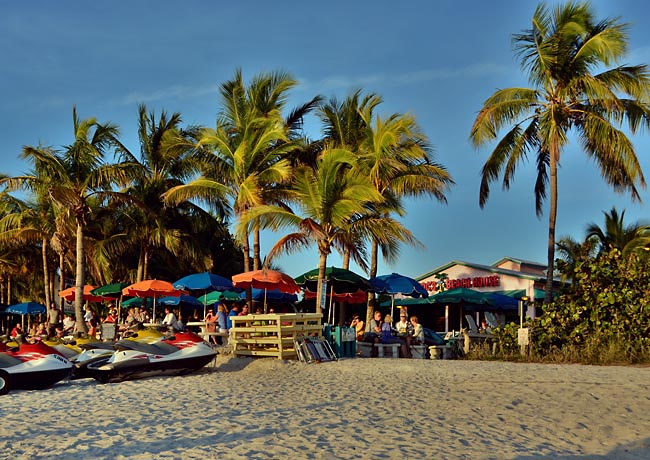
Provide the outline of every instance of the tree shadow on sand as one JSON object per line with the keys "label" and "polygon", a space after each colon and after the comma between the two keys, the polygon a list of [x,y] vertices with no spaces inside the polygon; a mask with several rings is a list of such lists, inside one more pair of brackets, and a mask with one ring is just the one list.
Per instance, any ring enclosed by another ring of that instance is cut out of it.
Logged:
{"label": "tree shadow on sand", "polygon": [[556,454],[550,455],[523,455],[515,457],[515,460],[538,460],[551,458],[555,460],[640,460],[650,458],[650,437],[642,440],[632,442],[618,446],[607,453],[602,455],[587,454],[573,455]]}

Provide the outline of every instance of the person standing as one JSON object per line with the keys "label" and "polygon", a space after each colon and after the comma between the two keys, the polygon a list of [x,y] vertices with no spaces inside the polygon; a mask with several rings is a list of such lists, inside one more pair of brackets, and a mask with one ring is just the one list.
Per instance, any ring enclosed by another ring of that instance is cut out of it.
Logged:
{"label": "person standing", "polygon": [[57,306],[55,302],[51,302],[50,307],[47,313],[48,325],[48,337],[55,337],[57,334],[57,328],[60,329],[62,328],[62,320],[61,313]]}

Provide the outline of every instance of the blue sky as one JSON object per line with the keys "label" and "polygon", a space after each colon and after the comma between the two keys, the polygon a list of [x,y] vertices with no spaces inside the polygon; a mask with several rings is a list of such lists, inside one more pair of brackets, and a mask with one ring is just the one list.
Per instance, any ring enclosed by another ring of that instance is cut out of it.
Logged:
{"label": "blue sky", "polygon": [[[522,166],[510,191],[502,192],[497,182],[483,211],[478,206],[479,172],[491,148],[474,149],[468,141],[469,129],[484,100],[498,88],[528,85],[511,48],[511,35],[529,27],[536,1],[396,1],[392,0],[308,2],[303,1],[253,2],[182,1],[85,2],[62,1],[0,2],[0,138],[1,172],[14,175],[29,168],[18,157],[24,145],[64,146],[72,140],[72,105],[76,105],[80,117],[119,124],[123,143],[138,152],[136,115],[138,102],[154,110],[180,111],[186,124],[213,126],[218,106],[217,87],[240,67],[246,79],[261,72],[285,70],[301,82],[291,96],[291,105],[297,105],[318,94],[341,99],[357,88],[384,96],[379,114],[412,113],[435,147],[436,159],[448,168],[456,182],[445,205],[426,199],[408,202],[404,223],[426,247],[422,248],[403,247],[399,261],[391,267],[380,261],[379,274],[397,272],[416,277],[454,259],[489,264],[506,255],[545,263],[548,214],[538,220],[534,208],[532,164]],[[574,142],[563,154],[559,180],[558,237],[569,235],[582,239],[587,223],[604,221],[602,213],[614,206],[626,210],[627,222],[648,219],[649,190],[642,191],[643,205],[609,191],[595,167]],[[627,64],[650,63],[650,31],[646,23],[650,9],[644,1],[591,2],[599,18],[617,16],[629,23],[630,47]],[[317,266],[316,248],[278,260],[283,270],[294,277]],[[650,132],[632,137],[644,171],[650,177]],[[307,133],[314,138],[321,136],[316,118],[306,120]],[[262,251],[268,250],[279,235],[265,234]],[[331,255],[328,264],[341,266],[339,256]]]}

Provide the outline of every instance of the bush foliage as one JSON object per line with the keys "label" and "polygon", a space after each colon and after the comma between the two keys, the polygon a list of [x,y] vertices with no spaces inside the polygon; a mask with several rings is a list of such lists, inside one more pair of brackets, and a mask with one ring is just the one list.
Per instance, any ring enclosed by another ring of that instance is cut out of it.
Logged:
{"label": "bush foliage", "polygon": [[573,282],[567,286],[553,302],[543,307],[543,314],[531,323],[535,334],[531,352],[539,357],[564,356],[567,360],[593,363],[620,362],[633,363],[647,361],[650,355],[650,258],[644,254],[623,257],[619,250],[614,249],[598,258],[585,260],[576,264]]}

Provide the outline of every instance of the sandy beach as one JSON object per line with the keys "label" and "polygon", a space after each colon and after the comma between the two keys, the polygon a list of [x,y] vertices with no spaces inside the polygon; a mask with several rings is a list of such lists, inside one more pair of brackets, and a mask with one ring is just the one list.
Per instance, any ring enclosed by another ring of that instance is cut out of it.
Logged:
{"label": "sandy beach", "polygon": [[1,398],[0,458],[17,460],[50,459],[505,459],[650,459],[650,368],[523,364],[496,362],[371,359],[351,359],[312,365],[273,359],[248,359],[219,356],[215,366],[209,366],[196,374],[179,377],[163,377],[101,385],[90,379],[64,382],[44,391],[15,391]]}

